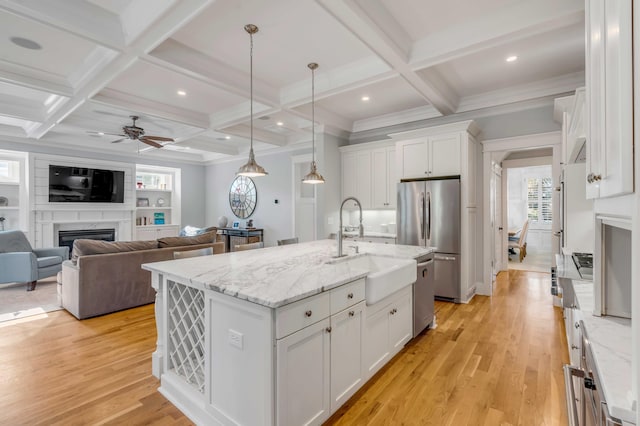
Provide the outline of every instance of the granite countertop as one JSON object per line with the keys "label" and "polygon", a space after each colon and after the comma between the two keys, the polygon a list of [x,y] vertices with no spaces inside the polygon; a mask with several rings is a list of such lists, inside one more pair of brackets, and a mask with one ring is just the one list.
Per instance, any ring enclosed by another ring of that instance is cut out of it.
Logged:
{"label": "granite countertop", "polygon": [[636,419],[632,395],[632,378],[630,373],[632,369],[632,333],[631,320],[609,316],[593,316],[594,304],[594,296],[593,281],[572,280],[573,286],[584,327],[590,342],[602,386],[605,399],[608,405],[610,414],[618,419],[634,423]]}
{"label": "granite countertop", "polygon": [[[197,287],[201,287],[272,308],[276,308],[330,289],[366,276],[369,270],[350,268],[349,262],[337,261],[333,257],[337,251],[336,242],[332,240],[320,240],[311,242],[229,253],[144,264],[143,269],[163,273],[167,278],[179,281],[186,281]],[[401,245],[358,242],[360,255],[356,255],[343,244],[343,252],[353,257],[371,254],[388,257],[415,259],[435,251],[431,248]]]}

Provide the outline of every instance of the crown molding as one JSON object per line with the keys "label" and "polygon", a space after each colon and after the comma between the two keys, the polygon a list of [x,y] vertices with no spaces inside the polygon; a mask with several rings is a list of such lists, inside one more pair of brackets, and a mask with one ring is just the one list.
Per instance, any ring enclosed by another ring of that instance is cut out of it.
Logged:
{"label": "crown molding", "polygon": [[440,117],[442,116],[433,106],[427,105],[389,114],[367,119],[359,120],[353,123],[352,129],[352,133],[362,132],[370,130],[392,126],[405,123]]}

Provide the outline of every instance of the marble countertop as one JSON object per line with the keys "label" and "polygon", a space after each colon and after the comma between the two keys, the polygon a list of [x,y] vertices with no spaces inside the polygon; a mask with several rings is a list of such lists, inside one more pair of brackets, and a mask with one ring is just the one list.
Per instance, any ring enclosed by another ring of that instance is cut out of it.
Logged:
{"label": "marble countertop", "polygon": [[593,316],[594,302],[593,281],[572,280],[573,286],[586,333],[589,339],[602,386],[605,399],[608,405],[610,414],[618,419],[635,423],[636,417],[633,407],[632,388],[632,347],[631,343],[632,335],[631,320],[609,316]]}
{"label": "marble countertop", "polygon": [[557,276],[560,278],[565,278],[575,280],[580,280],[582,279],[579,274],[574,262],[569,254],[561,255],[556,253],[555,257],[557,270]]}
{"label": "marble countertop", "polygon": [[[330,289],[366,276],[369,270],[351,268],[349,262],[337,261],[333,257],[337,251],[336,242],[332,240],[319,240],[311,242],[229,253],[144,264],[143,269],[165,274],[168,279],[184,282],[272,308],[276,308]],[[371,254],[388,257],[416,259],[427,254],[432,253],[435,249],[413,246],[358,242],[360,254],[356,255],[344,244],[343,252],[353,257]]]}
{"label": "marble countertop", "polygon": [[[364,237],[373,237],[390,238],[394,239],[396,238],[396,234],[392,233],[388,233],[371,231],[366,231],[365,229],[364,233]],[[347,231],[342,233],[344,234],[342,235],[349,237],[357,237],[358,235],[358,231]]]}

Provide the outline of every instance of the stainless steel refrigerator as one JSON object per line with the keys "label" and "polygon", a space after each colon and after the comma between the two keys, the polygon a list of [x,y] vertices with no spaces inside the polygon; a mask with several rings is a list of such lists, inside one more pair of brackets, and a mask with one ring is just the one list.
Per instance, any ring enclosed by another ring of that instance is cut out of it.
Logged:
{"label": "stainless steel refrigerator", "polygon": [[434,258],[434,282],[436,298],[453,301],[459,303],[461,299],[460,266],[461,238],[460,183],[459,177],[450,178],[403,182],[398,184],[397,205],[397,240],[399,244],[436,247]]}

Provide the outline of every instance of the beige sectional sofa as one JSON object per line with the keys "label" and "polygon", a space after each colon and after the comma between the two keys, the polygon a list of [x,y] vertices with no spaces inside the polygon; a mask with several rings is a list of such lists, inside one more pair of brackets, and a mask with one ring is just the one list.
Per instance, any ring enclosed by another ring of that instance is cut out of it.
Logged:
{"label": "beige sectional sofa", "polygon": [[141,264],[173,259],[173,252],[212,247],[215,254],[224,252],[224,243],[216,241],[216,231],[190,237],[171,237],[148,241],[110,242],[91,240],[75,240],[71,259],[62,264],[62,306],[79,320],[155,302],[155,291],[151,285],[151,273],[141,268]]}

